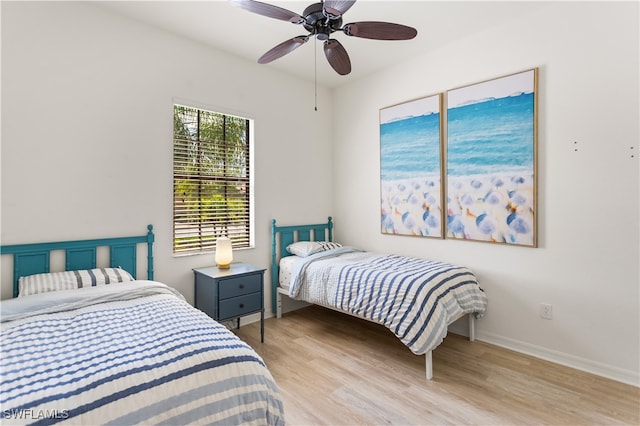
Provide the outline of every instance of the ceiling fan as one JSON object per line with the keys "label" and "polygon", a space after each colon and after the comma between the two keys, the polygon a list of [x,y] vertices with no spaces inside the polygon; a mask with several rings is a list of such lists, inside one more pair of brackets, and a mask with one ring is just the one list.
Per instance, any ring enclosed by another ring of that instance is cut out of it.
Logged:
{"label": "ceiling fan", "polygon": [[283,8],[254,0],[229,0],[231,4],[257,14],[301,25],[310,33],[294,37],[279,44],[268,51],[258,59],[258,63],[265,64],[273,61],[291,52],[308,41],[310,37],[314,36],[319,40],[324,41],[324,52],[329,63],[336,72],[341,75],[348,75],[351,71],[351,62],[346,50],[338,40],[331,38],[331,34],[337,31],[341,31],[348,36],[380,40],[408,40],[414,38],[417,34],[417,30],[408,26],[387,22],[369,21],[350,23],[343,25],[343,14],[353,6],[356,1],[326,0],[312,4],[305,9],[301,15]]}

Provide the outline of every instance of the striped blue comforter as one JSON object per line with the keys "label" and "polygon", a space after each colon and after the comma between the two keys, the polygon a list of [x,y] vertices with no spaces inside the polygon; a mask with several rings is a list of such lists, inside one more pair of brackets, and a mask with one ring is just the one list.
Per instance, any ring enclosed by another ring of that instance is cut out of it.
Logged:
{"label": "striped blue comforter", "polygon": [[293,268],[289,295],[294,298],[344,311],[356,316],[385,325],[406,345],[416,354],[424,354],[438,346],[446,336],[448,324],[465,314],[475,314],[477,319],[485,314],[487,299],[475,276],[468,268],[424,259],[359,251],[348,246],[301,258]]}
{"label": "striped blue comforter", "polygon": [[108,424],[112,425],[153,424],[239,424],[284,425],[283,408],[277,386],[262,360],[252,349],[224,327],[187,303],[171,288],[149,280],[101,287],[46,293],[2,302],[0,377],[0,398],[2,424],[51,424],[63,421],[75,424]]}

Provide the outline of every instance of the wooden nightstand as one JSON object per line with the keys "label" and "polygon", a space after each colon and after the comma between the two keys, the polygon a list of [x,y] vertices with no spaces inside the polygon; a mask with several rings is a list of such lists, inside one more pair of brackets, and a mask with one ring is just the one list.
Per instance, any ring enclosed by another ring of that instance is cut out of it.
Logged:
{"label": "wooden nightstand", "polygon": [[260,269],[244,263],[232,263],[229,269],[220,269],[216,266],[194,269],[195,281],[195,307],[203,311],[215,320],[220,322],[237,318],[238,328],[240,323],[240,317],[259,312],[261,316],[261,342],[264,342],[264,275],[265,269]]}

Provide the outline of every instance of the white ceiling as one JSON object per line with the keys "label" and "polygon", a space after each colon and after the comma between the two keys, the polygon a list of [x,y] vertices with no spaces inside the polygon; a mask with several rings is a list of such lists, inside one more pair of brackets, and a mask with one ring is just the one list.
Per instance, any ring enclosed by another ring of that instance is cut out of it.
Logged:
{"label": "white ceiling", "polygon": [[[359,78],[433,49],[437,49],[450,42],[461,39],[532,12],[548,4],[540,1],[401,1],[361,0],[345,13],[343,22],[372,21],[386,21],[412,26],[418,30],[417,38],[407,41],[384,41],[361,39],[338,32],[333,36],[344,45],[351,59],[352,71],[348,76],[340,76],[326,63],[321,42],[312,39],[291,53],[269,64],[260,66],[271,67],[313,81],[315,76],[313,61],[317,61],[317,80],[319,84],[332,88]],[[255,62],[265,52],[281,42],[308,32],[301,26],[255,14],[230,5],[227,0],[210,0],[206,1],[101,1],[93,4],[111,11],[211,46]],[[303,1],[266,1],[299,14],[315,0]]]}

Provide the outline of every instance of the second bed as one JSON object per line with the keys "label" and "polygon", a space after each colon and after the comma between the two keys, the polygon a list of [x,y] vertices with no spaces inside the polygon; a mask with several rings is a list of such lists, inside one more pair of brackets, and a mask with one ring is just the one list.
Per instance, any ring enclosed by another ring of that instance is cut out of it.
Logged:
{"label": "second bed", "polygon": [[474,340],[474,320],[484,315],[487,304],[487,299],[473,272],[466,267],[419,258],[363,251],[356,248],[343,246],[333,241],[333,223],[331,217],[326,224],[279,226],[272,220],[272,288],[274,312],[280,318],[282,307],[282,295],[336,310],[386,326],[416,355],[425,355],[427,380],[433,377],[432,352],[446,337],[448,326],[465,315],[469,316],[469,339]]}

